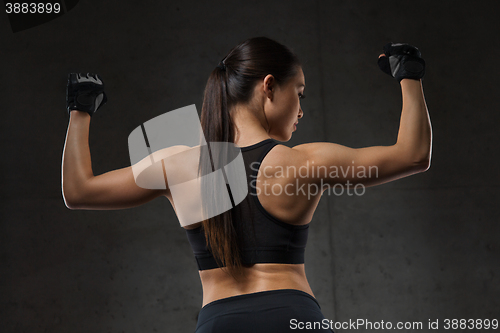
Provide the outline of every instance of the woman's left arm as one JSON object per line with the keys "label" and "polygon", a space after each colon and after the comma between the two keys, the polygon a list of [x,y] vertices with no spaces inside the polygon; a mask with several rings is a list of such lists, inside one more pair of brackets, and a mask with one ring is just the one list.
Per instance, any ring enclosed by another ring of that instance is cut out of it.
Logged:
{"label": "woman's left arm", "polygon": [[67,132],[62,161],[62,192],[66,206],[71,209],[93,209],[97,210],[120,209],[135,207],[150,201],[159,196],[169,196],[169,188],[161,190],[143,189],[136,184],[131,166],[94,176],[91,163],[91,156],[88,141],[91,116],[87,113],[74,110],[70,112],[70,120]]}

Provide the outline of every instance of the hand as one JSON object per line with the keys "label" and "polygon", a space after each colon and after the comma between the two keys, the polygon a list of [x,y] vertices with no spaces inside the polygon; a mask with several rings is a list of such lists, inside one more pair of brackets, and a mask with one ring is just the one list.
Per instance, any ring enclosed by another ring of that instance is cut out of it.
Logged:
{"label": "hand", "polygon": [[424,76],[425,70],[425,62],[421,57],[420,51],[415,47],[408,44],[400,43],[389,43],[384,46],[384,54],[379,55],[378,64],[382,71],[396,78],[399,82],[405,78],[419,80]]}
{"label": "hand", "polygon": [[76,110],[86,112],[91,116],[103,105],[107,102],[107,98],[104,92],[104,83],[99,75],[87,73],[86,75],[79,73],[70,73],[68,76],[67,92],[66,97],[66,102],[68,114],[73,110]]}

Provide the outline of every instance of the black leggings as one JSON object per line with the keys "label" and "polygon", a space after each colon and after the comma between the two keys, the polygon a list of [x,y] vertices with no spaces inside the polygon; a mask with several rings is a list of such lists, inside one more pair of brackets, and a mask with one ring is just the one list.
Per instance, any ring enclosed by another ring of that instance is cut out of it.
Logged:
{"label": "black leggings", "polygon": [[283,289],[253,293],[235,296],[214,301],[204,306],[199,313],[196,333],[257,333],[312,332],[334,332],[328,328],[329,323],[322,314],[319,304],[314,297],[302,291],[290,289]]}

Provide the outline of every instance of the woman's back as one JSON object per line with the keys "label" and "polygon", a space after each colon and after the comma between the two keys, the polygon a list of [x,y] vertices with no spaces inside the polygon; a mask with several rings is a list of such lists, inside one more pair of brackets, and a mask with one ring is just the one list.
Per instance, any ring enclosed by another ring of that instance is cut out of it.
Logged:
{"label": "woman's back", "polygon": [[203,305],[218,299],[243,294],[276,289],[297,289],[313,295],[305,275],[304,264],[304,252],[307,239],[308,224],[320,197],[319,193],[306,200],[295,194],[300,178],[296,171],[296,166],[287,164],[285,160],[294,154],[291,149],[271,139],[266,139],[252,145],[241,148],[247,174],[248,190],[247,198],[234,209],[233,222],[240,237],[241,255],[245,265],[238,279],[219,268],[208,250],[201,223],[194,224],[186,227],[188,237],[195,253],[199,268],[204,292]]}

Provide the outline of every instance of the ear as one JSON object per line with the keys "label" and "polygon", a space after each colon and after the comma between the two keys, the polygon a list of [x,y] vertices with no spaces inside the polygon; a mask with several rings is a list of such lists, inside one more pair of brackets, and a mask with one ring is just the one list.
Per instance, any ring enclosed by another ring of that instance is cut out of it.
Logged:
{"label": "ear", "polygon": [[268,98],[272,100],[274,92],[275,92],[276,88],[276,81],[273,75],[269,74],[264,78],[263,83],[263,89],[266,96]]}

